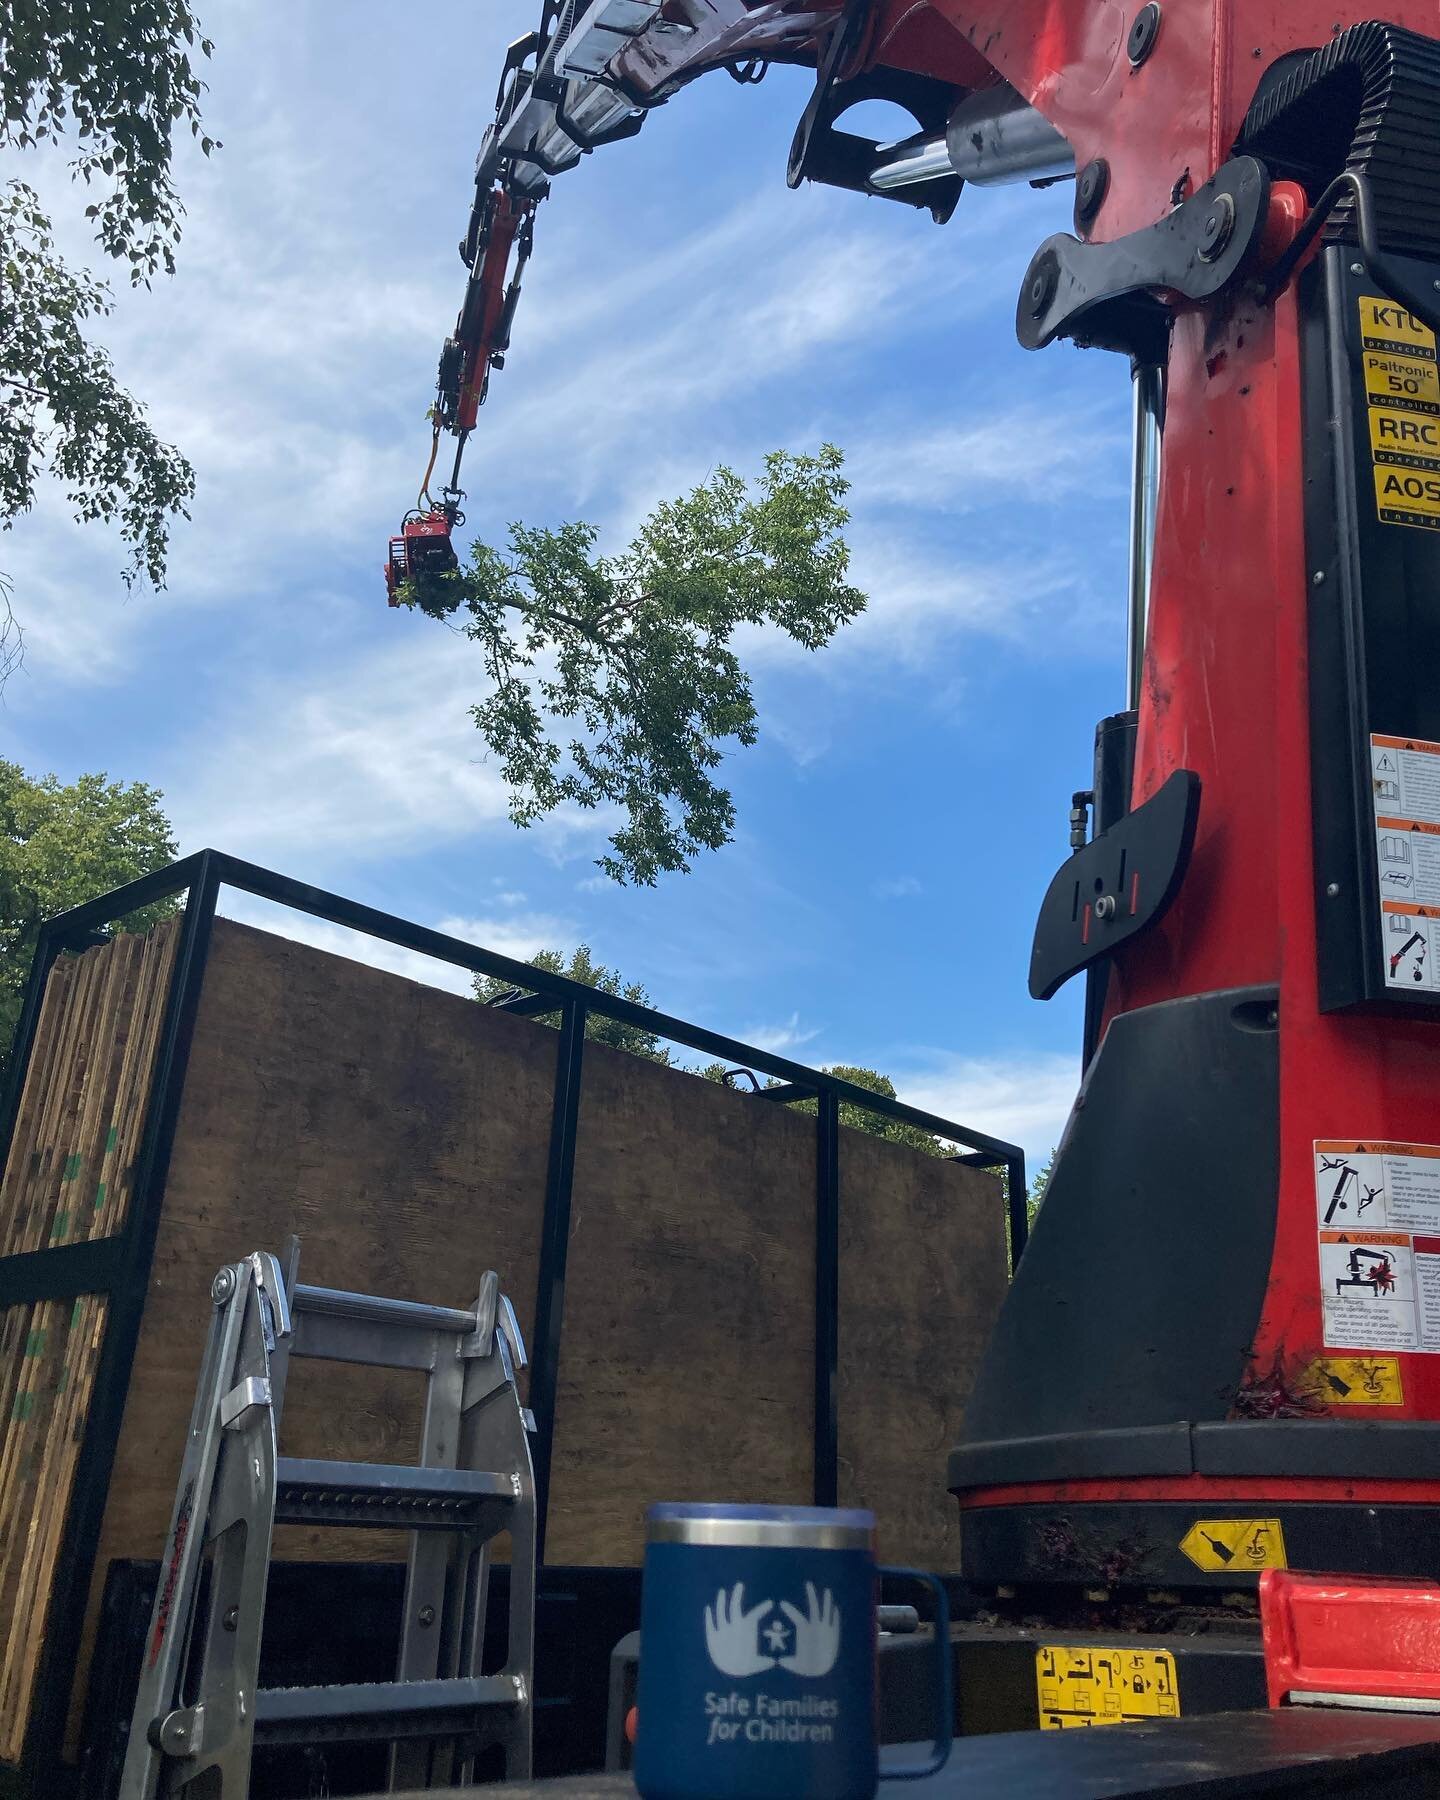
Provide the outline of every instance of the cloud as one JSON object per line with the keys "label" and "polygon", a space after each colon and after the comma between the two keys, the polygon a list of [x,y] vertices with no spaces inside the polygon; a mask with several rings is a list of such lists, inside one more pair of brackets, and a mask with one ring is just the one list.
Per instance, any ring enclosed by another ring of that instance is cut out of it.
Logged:
{"label": "cloud", "polygon": [[918,431],[910,424],[849,446],[846,466],[856,507],[903,507],[945,514],[967,514],[1015,497],[1055,499],[1065,494],[1124,492],[1110,454],[1124,448],[1111,423],[1113,409],[1072,399],[1044,409],[1031,403],[1001,404],[978,392],[970,397],[975,422]]}
{"label": "cloud", "polygon": [[[326,952],[444,990],[468,995],[472,990],[471,971],[234,890],[224,890],[219,909],[224,916]],[[502,918],[448,916],[432,922],[431,929],[518,960],[529,960],[537,951],[568,940],[574,933],[573,922],[543,912]]]}
{"label": "cloud", "polygon": [[[324,673],[264,680],[236,702],[217,734],[208,730],[180,753],[178,769],[162,771],[168,806],[182,843],[208,843],[262,863],[333,865],[414,851],[498,831],[510,834],[505,785],[467,711],[486,681],[472,645],[428,624],[390,649],[368,652]],[[608,815],[568,809],[533,827],[532,838],[561,861],[596,842],[609,827]]]}
{"label": "cloud", "polygon": [[923,884],[915,876],[906,875],[887,879],[876,880],[871,887],[871,893],[876,899],[889,900],[919,896],[923,891]]}
{"label": "cloud", "polygon": [[820,1027],[802,1028],[798,1011],[792,1013],[787,1021],[777,1024],[752,1026],[737,1034],[739,1039],[757,1049],[779,1055],[788,1054],[811,1042],[820,1035]]}
{"label": "cloud", "polygon": [[994,1057],[968,1057],[937,1051],[893,1054],[883,1064],[903,1102],[1023,1146],[1032,1175],[1056,1146],[1079,1085],[1078,1057],[1054,1052],[1020,1053]]}

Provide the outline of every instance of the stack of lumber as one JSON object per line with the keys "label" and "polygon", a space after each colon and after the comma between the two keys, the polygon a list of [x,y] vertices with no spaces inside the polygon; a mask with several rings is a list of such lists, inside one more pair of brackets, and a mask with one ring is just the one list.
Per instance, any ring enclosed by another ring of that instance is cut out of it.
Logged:
{"label": "stack of lumber", "polygon": [[125,1221],[178,931],[178,920],[166,920],[145,934],[126,934],[77,956],[63,955],[50,972],[0,1192],[0,1254],[11,1255],[113,1234]]}
{"label": "stack of lumber", "polygon": [[[126,934],[80,955],[62,955],[49,976],[0,1191],[0,1254],[14,1255],[111,1235],[124,1227],[179,927],[170,919],[145,934]],[[105,1328],[108,1302],[100,1295],[81,1295],[0,1310],[0,1614],[7,1626],[0,1658],[0,1762],[19,1758],[46,1634],[53,1580]]]}

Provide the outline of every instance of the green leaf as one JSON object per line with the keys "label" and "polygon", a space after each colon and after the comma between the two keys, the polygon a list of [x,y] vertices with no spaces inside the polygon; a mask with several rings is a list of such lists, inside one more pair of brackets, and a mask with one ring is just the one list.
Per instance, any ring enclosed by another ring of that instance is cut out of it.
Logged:
{"label": "green leaf", "polygon": [[525,827],[565,806],[604,811],[620,819],[598,866],[616,881],[649,885],[730,841],[736,820],[732,796],[713,776],[735,747],[755,744],[760,728],[750,681],[733,645],[742,626],[778,631],[810,650],[823,648],[867,603],[849,581],[841,452],[827,444],[814,456],[775,451],[753,484],[723,466],[687,495],[657,505],[624,551],[603,555],[595,527],[577,521],[552,528],[512,524],[505,553],[477,541],[464,570],[407,584],[401,598],[480,645],[490,686],[471,711],[509,786],[511,819]]}

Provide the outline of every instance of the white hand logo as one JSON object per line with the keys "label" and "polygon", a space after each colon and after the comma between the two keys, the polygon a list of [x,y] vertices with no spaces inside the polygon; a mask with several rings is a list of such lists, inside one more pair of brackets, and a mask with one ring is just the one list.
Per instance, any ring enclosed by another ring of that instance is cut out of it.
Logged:
{"label": "white hand logo", "polygon": [[819,1600],[813,1583],[806,1582],[808,1617],[787,1601],[780,1602],[781,1609],[791,1620],[795,1630],[795,1649],[792,1655],[778,1659],[780,1666],[799,1676],[822,1677],[830,1673],[838,1657],[840,1634],[840,1617],[829,1589],[825,1591],[823,1605]]}
{"label": "white hand logo", "polygon": [[705,1607],[705,1631],[707,1650],[716,1668],[729,1677],[748,1676],[773,1666],[773,1659],[757,1652],[758,1618],[773,1607],[772,1599],[764,1599],[747,1612],[743,1608],[744,1584],[737,1583],[729,1595],[722,1589],[717,1595],[714,1605]]}

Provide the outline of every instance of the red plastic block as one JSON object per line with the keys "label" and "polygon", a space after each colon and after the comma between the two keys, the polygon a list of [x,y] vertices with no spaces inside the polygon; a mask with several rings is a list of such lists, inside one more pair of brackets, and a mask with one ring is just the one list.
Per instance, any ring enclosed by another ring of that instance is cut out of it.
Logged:
{"label": "red plastic block", "polygon": [[1440,1585],[1405,1579],[1383,1579],[1270,1570],[1260,1573],[1260,1602],[1269,1704],[1275,1708],[1296,1692],[1440,1700]]}

